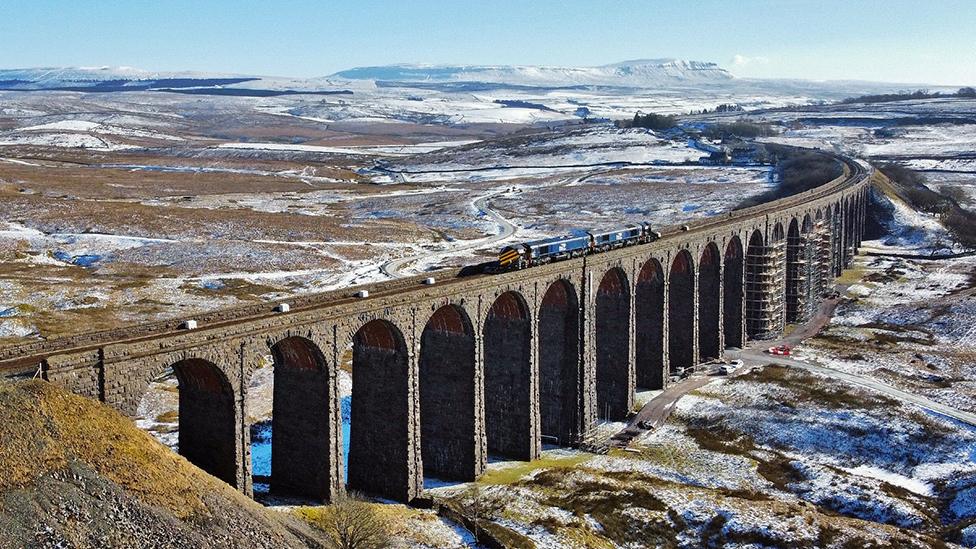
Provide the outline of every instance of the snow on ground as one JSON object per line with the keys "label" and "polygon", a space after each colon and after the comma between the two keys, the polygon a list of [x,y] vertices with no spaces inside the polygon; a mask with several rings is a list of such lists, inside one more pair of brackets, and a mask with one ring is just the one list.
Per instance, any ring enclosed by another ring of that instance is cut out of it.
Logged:
{"label": "snow on ground", "polygon": [[88,120],[65,119],[63,120],[18,128],[0,133],[0,145],[37,145],[67,148],[83,148],[107,151],[122,150],[134,147],[124,142],[118,142],[107,139],[102,136],[110,136],[123,138],[151,139],[172,142],[186,141],[183,137],[164,133],[154,130],[146,130],[131,126],[127,127],[101,123]]}
{"label": "snow on ground", "polygon": [[921,171],[952,171],[970,173],[976,173],[976,158],[920,158],[916,159],[910,159],[902,162],[903,165],[911,169]]}
{"label": "snow on ground", "polygon": [[25,145],[88,149],[106,151],[115,151],[133,148],[132,146],[118,143],[96,136],[78,133],[43,133],[35,135],[0,134],[0,146]]}
{"label": "snow on ground", "polygon": [[897,248],[914,250],[918,252],[941,253],[956,251],[951,235],[938,219],[933,216],[914,209],[898,198],[879,197],[874,200],[873,206],[886,211],[890,214],[890,219],[886,223],[886,235],[875,241],[863,241],[864,249],[885,248],[892,252]]}
{"label": "snow on ground", "polygon": [[897,132],[897,138],[885,139],[880,142],[865,144],[862,148],[863,154],[870,157],[883,156],[911,156],[971,154],[976,148],[976,125],[933,125],[931,126],[911,126]]}
{"label": "snow on ground", "polygon": [[466,508],[486,511],[496,523],[528,538],[541,547],[583,547],[609,543],[616,546],[654,545],[752,547],[745,539],[778,546],[833,545],[824,539],[836,537],[856,546],[878,541],[899,546],[927,546],[943,535],[943,528],[976,521],[976,430],[823,377],[777,367],[768,368],[708,385],[680,400],[666,425],[637,439],[630,450],[591,457],[544,451],[539,464],[491,463],[485,483],[435,488],[433,492]]}
{"label": "snow on ground", "polygon": [[477,142],[473,140],[462,140],[458,141],[446,141],[426,143],[411,145],[382,146],[360,147],[335,147],[295,144],[267,143],[225,143],[218,145],[218,148],[229,149],[286,151],[297,151],[327,153],[345,155],[384,156],[396,157],[435,151]]}
{"label": "snow on ground", "polygon": [[81,120],[64,120],[62,121],[19,128],[18,131],[71,131],[86,132],[95,130],[103,126],[98,123]]}
{"label": "snow on ground", "polygon": [[976,269],[976,256],[924,259],[931,252],[959,251],[950,246],[946,230],[934,219],[914,211],[897,200],[888,204],[894,219],[889,224],[891,236],[863,243],[861,250],[873,255],[858,255],[846,277],[848,298],[838,306],[831,321],[819,336],[805,342],[802,349],[804,355],[830,368],[873,378],[964,411],[976,410],[976,332],[976,299],[972,291]]}
{"label": "snow on ground", "polygon": [[[628,164],[667,164],[693,162],[708,154],[692,147],[684,139],[675,141],[644,129],[618,129],[606,123],[568,132],[544,133],[470,145],[446,154],[436,152],[414,158],[402,164],[393,163],[385,168],[411,178],[432,177],[438,173],[448,172],[455,175],[468,170],[479,170],[487,172],[518,169],[533,170],[555,169],[617,163]],[[497,173],[471,174],[475,177],[500,177]],[[503,172],[506,178],[516,177],[516,173]]]}

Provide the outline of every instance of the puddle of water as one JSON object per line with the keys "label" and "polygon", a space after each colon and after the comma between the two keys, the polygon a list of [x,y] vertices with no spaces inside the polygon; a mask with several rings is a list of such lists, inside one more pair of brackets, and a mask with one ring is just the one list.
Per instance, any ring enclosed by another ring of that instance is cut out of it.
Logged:
{"label": "puddle of water", "polygon": [[[270,477],[272,468],[271,456],[272,448],[273,431],[270,421],[254,428],[251,438],[251,452],[252,474]],[[351,433],[351,395],[343,398],[341,402],[342,418],[342,433],[344,476],[348,477],[349,452]],[[254,491],[267,491],[267,484],[254,483]]]}

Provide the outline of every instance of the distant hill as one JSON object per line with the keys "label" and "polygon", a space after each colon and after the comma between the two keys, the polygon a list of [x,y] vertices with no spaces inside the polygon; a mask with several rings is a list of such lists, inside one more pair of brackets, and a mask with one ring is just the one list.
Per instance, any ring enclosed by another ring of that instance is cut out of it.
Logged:
{"label": "distant hill", "polygon": [[357,81],[426,83],[486,83],[513,86],[544,87],[599,86],[641,88],[661,86],[727,82],[735,77],[715,63],[672,59],[644,59],[593,67],[574,67],[479,65],[427,65],[407,64],[351,68],[325,78],[297,79],[216,73],[146,71],[129,67],[69,67],[0,69],[0,90],[51,90],[104,92],[159,90],[189,93],[205,93],[209,90],[222,90],[219,94],[236,94],[249,90],[318,93],[335,92],[336,81]]}
{"label": "distant hill", "polygon": [[43,547],[229,547],[264,548],[320,547],[316,537],[307,526],[288,516],[268,511],[231,487],[200,470],[137,428],[131,421],[106,406],[69,393],[46,382],[36,381],[0,385],[0,492],[0,548]]}
{"label": "distant hill", "polygon": [[349,94],[348,90],[335,89],[329,82],[318,79],[309,80],[270,78],[257,76],[214,73],[180,72],[156,72],[126,67],[56,67],[48,68],[0,69],[0,91],[77,91],[90,93],[156,91],[201,95],[246,96],[260,97],[303,94],[318,95]]}
{"label": "distant hill", "polygon": [[335,73],[329,78],[400,82],[429,82],[433,83],[466,82],[501,83],[523,86],[550,87],[579,86],[650,87],[665,85],[727,82],[735,77],[715,63],[672,59],[644,59],[593,67],[508,66],[500,65],[430,65],[402,64],[353,68]]}

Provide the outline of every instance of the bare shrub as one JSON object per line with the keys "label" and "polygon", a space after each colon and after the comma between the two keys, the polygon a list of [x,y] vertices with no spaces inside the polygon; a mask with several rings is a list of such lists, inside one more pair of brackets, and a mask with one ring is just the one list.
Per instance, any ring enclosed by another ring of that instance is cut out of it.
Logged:
{"label": "bare shrub", "polygon": [[356,494],[339,495],[321,516],[314,521],[314,525],[326,533],[330,547],[337,549],[379,549],[389,546],[388,526],[385,520],[374,510],[372,506]]}

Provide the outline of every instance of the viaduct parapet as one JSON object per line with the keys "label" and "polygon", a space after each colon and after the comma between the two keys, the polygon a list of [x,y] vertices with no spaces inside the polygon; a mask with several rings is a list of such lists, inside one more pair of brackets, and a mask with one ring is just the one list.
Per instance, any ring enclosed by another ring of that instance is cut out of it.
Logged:
{"label": "viaduct parapet", "polygon": [[[844,158],[845,175],[814,190],[763,205],[666,229],[658,241],[514,272],[467,276],[455,271],[439,271],[432,286],[417,277],[292,299],[290,312],[275,313],[276,302],[199,314],[197,330],[181,330],[175,320],[0,348],[0,371],[10,377],[35,374],[133,416],[151,382],[172,369],[179,385],[179,450],[187,459],[249,495],[252,491],[248,389],[256,370],[272,356],[274,382],[271,490],[275,492],[329,500],[348,487],[405,502],[422,493],[424,475],[463,481],[475,480],[485,469],[489,453],[526,461],[538,457],[543,442],[574,446],[598,419],[622,420],[633,407],[637,388],[662,389],[670,373],[720,355],[724,349],[781,333],[786,324],[801,321],[811,314],[857,251],[862,236],[870,173],[856,162]],[[348,464],[344,464],[338,368],[352,364],[351,437]],[[353,297],[365,289],[370,297]]]}

